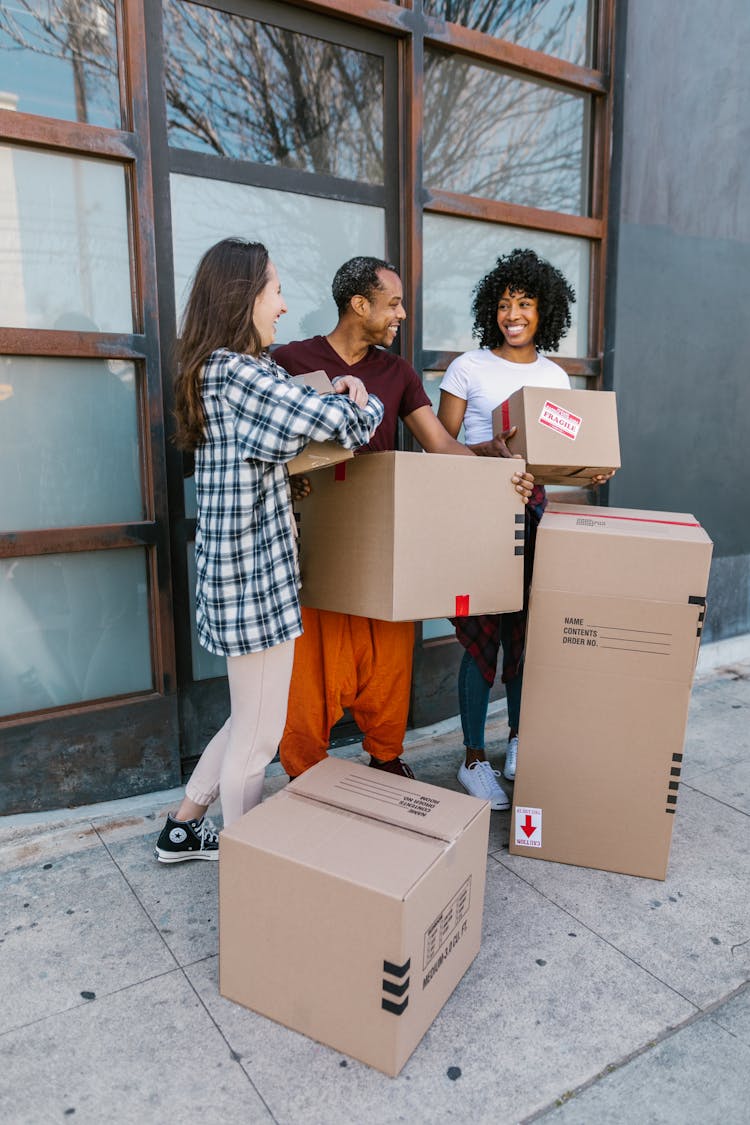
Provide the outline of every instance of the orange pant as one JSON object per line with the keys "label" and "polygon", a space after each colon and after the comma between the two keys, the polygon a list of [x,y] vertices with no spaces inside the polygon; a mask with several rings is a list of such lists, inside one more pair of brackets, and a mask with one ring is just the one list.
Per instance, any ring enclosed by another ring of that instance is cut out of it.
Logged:
{"label": "orange pant", "polygon": [[342,716],[345,708],[350,709],[363,735],[363,748],[374,757],[387,762],[401,755],[408,716],[414,637],[413,622],[394,623],[333,612],[302,608],[303,633],[296,641],[286,725],[280,747],[280,756],[283,767],[290,776],[297,776],[327,756],[331,728]]}

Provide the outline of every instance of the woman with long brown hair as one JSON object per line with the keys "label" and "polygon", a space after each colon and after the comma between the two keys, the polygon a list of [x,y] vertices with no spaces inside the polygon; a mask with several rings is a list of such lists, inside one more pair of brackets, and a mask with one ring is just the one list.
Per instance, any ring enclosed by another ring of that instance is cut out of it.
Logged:
{"label": "woman with long brown hair", "polygon": [[301,632],[297,554],[286,463],[312,440],[335,440],[352,449],[367,442],[383,416],[383,405],[354,378],[336,380],[334,394],[324,395],[296,386],[268,354],[278,318],[287,311],[276,270],[263,245],[232,237],[213,246],[200,261],[183,319],[175,387],[176,440],[181,447],[194,452],[197,507],[196,540],[198,638],[207,651],[226,656],[231,712],[226,723],[205,748],[176,813],[168,817],[154,851],[161,862],[217,858],[218,834],[203,814],[220,794],[225,826],[242,815],[261,800],[265,768],[275,754],[284,726],[295,639]]}

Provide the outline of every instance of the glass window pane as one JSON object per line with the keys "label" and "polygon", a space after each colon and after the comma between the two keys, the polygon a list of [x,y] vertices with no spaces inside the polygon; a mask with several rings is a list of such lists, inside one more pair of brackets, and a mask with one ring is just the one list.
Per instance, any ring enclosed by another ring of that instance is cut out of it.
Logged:
{"label": "glass window pane", "polygon": [[439,619],[433,619],[422,622],[422,640],[426,641],[454,635],[455,628],[449,619],[441,618]]}
{"label": "glass window pane", "polygon": [[489,3],[484,0],[424,0],[425,14],[507,40],[524,47],[556,56],[581,65],[589,65],[591,56],[591,18],[593,6],[589,0],[501,0]]}
{"label": "glass window pane", "polygon": [[425,182],[431,187],[534,207],[579,214],[588,212],[585,138],[586,98],[580,95],[566,93],[547,83],[522,80],[500,69],[459,56],[433,51],[426,56],[425,90],[424,165]]}
{"label": "glass window pane", "polygon": [[281,343],[330,331],[338,319],[330,290],[333,275],[342,263],[357,254],[383,257],[385,241],[384,212],[381,208],[175,174],[171,178],[174,268],[178,315],[181,315],[194,271],[203,253],[220,238],[237,235],[260,240],[267,246],[279,273],[289,312],[280,319],[277,340]]}
{"label": "glass window pane", "polygon": [[0,145],[0,324],[11,327],[132,333],[133,329],[125,171],[116,163],[38,151],[30,148]]}
{"label": "glass window pane", "polygon": [[207,7],[165,0],[165,75],[170,143],[174,146],[375,183],[383,183],[383,58]]}
{"label": "glass window pane", "polygon": [[226,658],[222,656],[209,652],[201,646],[198,639],[196,617],[196,589],[197,575],[194,543],[187,544],[187,560],[191,638],[191,649],[193,680],[199,680],[226,676]]}
{"label": "glass window pane", "polygon": [[[445,370],[425,370],[422,372],[423,386],[429,398],[434,411],[437,415],[439,409],[440,401],[440,385],[445,374]],[[464,427],[462,423],[456,436],[460,442],[464,442]]]}
{"label": "glass window pane", "polygon": [[141,493],[135,373],[134,364],[120,360],[68,359],[29,357],[1,357],[0,366],[0,525],[2,531],[140,521],[144,515]]}
{"label": "glass window pane", "polygon": [[119,98],[114,0],[4,0],[0,8],[0,108],[115,128],[121,125]]}
{"label": "glass window pane", "polygon": [[438,370],[425,370],[423,373],[423,385],[425,390],[436,413],[437,413],[440,398],[439,385],[445,372]]}
{"label": "glass window pane", "polygon": [[197,518],[197,504],[195,479],[193,475],[184,478],[183,488],[185,517],[189,519],[193,519]]}
{"label": "glass window pane", "polygon": [[153,683],[150,648],[146,553],[140,549],[98,551],[0,560],[0,694],[0,714],[23,712],[152,689]]}
{"label": "glass window pane", "polygon": [[[463,351],[479,346],[471,334],[472,324],[471,306],[474,287],[494,265],[497,257],[518,248],[531,248],[561,270],[576,292],[577,299],[572,309],[572,327],[561,342],[558,354],[562,356],[586,356],[588,351],[589,243],[584,239],[439,215],[425,214],[424,222],[424,348],[431,350]],[[445,268],[446,261],[451,263],[450,271]]]}

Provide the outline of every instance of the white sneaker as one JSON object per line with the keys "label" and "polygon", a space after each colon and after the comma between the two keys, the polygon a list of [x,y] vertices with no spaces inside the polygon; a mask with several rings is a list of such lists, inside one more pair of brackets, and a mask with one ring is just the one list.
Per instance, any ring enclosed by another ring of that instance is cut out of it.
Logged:
{"label": "white sneaker", "polygon": [[490,801],[491,809],[496,810],[505,810],[510,808],[510,800],[495,778],[500,776],[499,771],[493,770],[489,762],[485,761],[475,761],[470,765],[462,764],[457,775],[459,781],[469,794],[478,798]]}
{"label": "white sneaker", "polygon": [[508,780],[514,780],[516,774],[518,747],[518,737],[509,738],[503,772],[503,776]]}

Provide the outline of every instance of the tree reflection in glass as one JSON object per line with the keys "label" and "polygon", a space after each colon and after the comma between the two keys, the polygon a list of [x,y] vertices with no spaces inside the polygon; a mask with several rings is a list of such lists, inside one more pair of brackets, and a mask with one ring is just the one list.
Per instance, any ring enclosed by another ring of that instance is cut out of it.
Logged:
{"label": "tree reflection in glass", "polygon": [[585,155],[586,98],[567,93],[547,83],[522,80],[500,69],[439,51],[429,51],[425,60],[424,176],[428,186],[454,192],[580,215],[587,212],[587,183]]}
{"label": "tree reflection in glass", "polygon": [[196,5],[164,0],[165,78],[170,142],[173,146],[375,183],[383,183],[383,66],[381,58],[305,35]]}
{"label": "tree reflection in glass", "polygon": [[562,58],[580,65],[588,65],[590,57],[591,13],[589,0],[424,0],[425,14],[507,40],[524,47]]}
{"label": "tree reflection in glass", "polygon": [[0,107],[25,112],[119,129],[121,123],[117,66],[117,50],[114,0],[2,0],[0,7]]}
{"label": "tree reflection in glass", "polygon": [[[462,352],[478,346],[472,335],[472,294],[477,281],[493,268],[497,258],[517,248],[530,248],[560,269],[576,291],[577,300],[573,306],[571,328],[563,338],[558,355],[564,356],[583,356],[588,354],[588,318],[590,263],[590,245],[587,239],[452,216],[428,213],[424,217],[423,316],[423,347],[430,350]],[[446,261],[452,264],[450,269],[445,268]]]}

